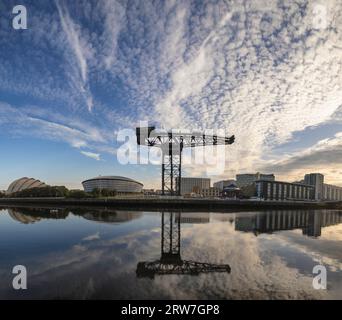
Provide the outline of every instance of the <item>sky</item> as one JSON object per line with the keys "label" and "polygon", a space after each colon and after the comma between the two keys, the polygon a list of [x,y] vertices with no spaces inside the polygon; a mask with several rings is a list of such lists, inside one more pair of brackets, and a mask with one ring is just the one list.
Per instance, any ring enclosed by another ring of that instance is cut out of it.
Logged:
{"label": "sky", "polygon": [[[116,154],[123,143],[116,139],[121,130],[133,130],[143,120],[160,128],[198,130],[215,129],[236,137],[235,144],[225,147],[225,164],[223,172],[209,177],[214,181],[235,177],[236,173],[258,172],[274,173],[278,180],[293,181],[302,179],[306,172],[322,172],[326,182],[342,186],[342,1],[241,1],[154,1],[84,0],[70,1],[54,0],[19,1],[27,9],[27,30],[16,30],[12,27],[13,9],[19,3],[14,0],[0,0],[0,189],[6,190],[12,180],[25,176],[34,177],[52,185],[65,185],[71,188],[80,188],[83,180],[100,175],[124,175],[143,182],[146,187],[160,188],[160,165],[121,164]],[[208,176],[207,165],[188,164],[183,167],[185,176]]]}

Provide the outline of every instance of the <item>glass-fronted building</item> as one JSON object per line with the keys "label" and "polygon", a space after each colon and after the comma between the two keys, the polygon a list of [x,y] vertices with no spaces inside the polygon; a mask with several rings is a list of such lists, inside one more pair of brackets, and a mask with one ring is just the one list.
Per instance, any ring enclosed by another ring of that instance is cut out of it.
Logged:
{"label": "glass-fronted building", "polygon": [[254,181],[263,180],[273,181],[276,179],[275,178],[274,174],[265,174],[257,172],[258,173],[248,174],[237,174],[236,177],[236,183],[239,188],[247,186],[252,184],[256,182]]}
{"label": "glass-fronted building", "polygon": [[119,193],[141,193],[142,191],[143,184],[139,182],[129,178],[120,176],[100,176],[93,178],[89,179],[82,182],[83,187],[85,192],[91,192],[96,188],[101,190],[105,189],[115,191]]}

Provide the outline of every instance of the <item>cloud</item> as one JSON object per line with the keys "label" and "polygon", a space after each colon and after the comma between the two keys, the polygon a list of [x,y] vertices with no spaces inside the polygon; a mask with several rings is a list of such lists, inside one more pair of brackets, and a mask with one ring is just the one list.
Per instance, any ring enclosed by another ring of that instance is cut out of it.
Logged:
{"label": "cloud", "polygon": [[0,125],[5,128],[16,134],[27,136],[27,134],[37,137],[43,137],[50,140],[67,142],[71,146],[76,148],[87,147],[91,147],[96,143],[106,143],[106,133],[102,132],[88,123],[75,119],[71,122],[69,121],[61,115],[56,116],[51,120],[46,120],[35,115],[36,111],[34,109],[26,108],[20,108],[14,107],[6,103],[0,102]]}
{"label": "cloud", "polygon": [[338,132],[334,137],[321,140],[311,147],[292,154],[288,154],[283,156],[285,159],[278,161],[272,161],[263,167],[283,175],[294,173],[298,176],[304,171],[309,169],[323,173],[327,173],[327,177],[330,181],[341,184],[342,178],[342,171],[335,170],[340,166],[342,159],[342,132]]}
{"label": "cloud", "polygon": [[56,1],[56,4],[58,11],[62,27],[67,39],[67,41],[76,59],[77,64],[81,79],[79,82],[76,78],[76,83],[79,87],[79,89],[85,96],[85,100],[89,111],[92,111],[93,105],[93,99],[89,90],[88,83],[88,64],[87,59],[90,59],[92,54],[91,48],[87,42],[83,40],[81,34],[80,27],[73,22],[66,7],[64,5],[60,5],[60,1]]}
{"label": "cloud", "polygon": [[[36,113],[31,117],[72,127],[74,122],[86,123],[103,136],[101,141],[84,137],[66,142],[77,147],[90,147],[92,151],[99,152],[100,148],[115,153],[114,132],[121,128],[131,128],[141,119],[165,128],[223,128],[227,134],[236,134],[236,143],[227,148],[226,170],[222,177],[232,176],[238,172],[254,171],[263,166],[268,171],[277,169],[276,164],[281,163],[277,148],[285,143],[291,145],[294,134],[311,127],[320,128],[323,124],[341,121],[342,82],[341,61],[342,40],[341,33],[342,4],[338,1],[323,2],[327,12],[325,28],[315,25],[315,2],[295,1],[212,1],[193,2],[183,1],[156,1],[132,2],[103,0],[99,2],[70,2],[56,1],[56,6],[33,4],[31,22],[32,29],[28,29],[24,38],[0,28],[0,45],[7,49],[0,52],[0,90],[36,106],[35,112],[44,114],[44,119]],[[304,171],[307,164],[319,164],[317,151],[303,149],[285,158],[287,162],[293,155],[293,166],[299,164]],[[44,122],[30,120],[32,134],[39,131],[39,126],[48,127]],[[201,175],[206,171],[206,167],[188,167],[188,174]],[[332,145],[328,154],[339,156],[339,145]],[[282,163],[282,174],[286,177],[286,168],[291,171],[291,165]],[[18,121],[12,120],[14,124],[8,134],[18,131]],[[13,108],[20,109],[20,104],[9,101]],[[55,138],[55,134],[48,134],[46,139]],[[70,132],[59,127],[58,132]],[[65,117],[60,123],[61,115]]]}
{"label": "cloud", "polygon": [[88,157],[96,160],[99,161],[101,160],[100,155],[100,154],[95,153],[91,152],[81,151],[81,155],[82,154]]}
{"label": "cloud", "polygon": [[[182,241],[182,259],[217,264],[230,264],[232,273],[218,273],[200,274],[195,276],[179,275],[156,276],[154,280],[137,278],[136,273],[137,263],[143,261],[153,261],[160,258],[160,217],[153,220],[154,215],[141,218],[144,223],[139,224],[139,228],[130,229],[123,235],[119,232],[107,234],[106,239],[100,239],[95,243],[91,241],[78,242],[73,236],[62,251],[38,254],[29,266],[34,272],[31,276],[31,289],[28,294],[32,297],[77,297],[83,294],[83,288],[88,286],[89,279],[94,278],[92,294],[87,298],[114,298],[139,299],[143,298],[190,299],[317,299],[337,297],[341,295],[340,287],[333,280],[329,281],[329,290],[314,290],[312,286],[312,266],[321,260],[329,269],[341,265],[336,258],[336,250],[320,250],[332,244],[338,248],[338,242],[326,240],[323,247],[317,248],[317,239],[299,237],[291,231],[283,232],[276,237],[270,234],[255,236],[251,233],[237,232],[234,225],[236,214],[229,214],[226,221],[212,220],[213,214],[208,214],[211,223],[182,225],[181,233]],[[15,293],[6,288],[0,289],[0,295],[7,296]],[[93,273],[101,269],[101,276],[95,277]],[[48,282],[50,291],[42,290]],[[301,263],[304,256],[309,265]],[[59,284],[64,283],[62,292]],[[5,270],[0,270],[0,274],[5,274]],[[114,227],[121,230],[119,224]]]}
{"label": "cloud", "polygon": [[98,240],[100,239],[100,235],[99,232],[96,233],[83,238],[82,241],[89,241]]}

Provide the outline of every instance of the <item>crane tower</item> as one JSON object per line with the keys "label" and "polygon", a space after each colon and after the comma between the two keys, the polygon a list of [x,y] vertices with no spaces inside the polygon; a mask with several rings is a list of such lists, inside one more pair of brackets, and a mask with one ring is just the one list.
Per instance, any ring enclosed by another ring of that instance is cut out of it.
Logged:
{"label": "crane tower", "polygon": [[165,195],[167,193],[171,195],[181,195],[181,176],[182,154],[183,148],[211,145],[228,145],[233,144],[235,140],[235,136],[233,135],[229,137],[222,137],[215,135],[209,135],[199,132],[194,133],[182,132],[169,132],[163,131],[157,132],[154,126],[148,127],[140,127],[136,128],[137,144],[152,147],[160,147],[162,154],[162,194]]}

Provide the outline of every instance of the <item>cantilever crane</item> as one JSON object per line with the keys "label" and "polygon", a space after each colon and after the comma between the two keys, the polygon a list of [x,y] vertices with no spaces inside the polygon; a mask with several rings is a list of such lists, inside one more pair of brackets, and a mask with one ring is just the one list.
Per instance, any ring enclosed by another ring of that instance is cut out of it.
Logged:
{"label": "cantilever crane", "polygon": [[164,132],[156,132],[156,128],[152,126],[150,127],[140,127],[136,128],[137,144],[152,147],[159,147],[162,152],[162,193],[164,196],[167,191],[171,195],[181,195],[181,170],[182,154],[183,148],[211,145],[228,145],[233,144],[235,140],[235,136],[225,137],[220,137],[216,135],[206,135],[200,132],[196,133]]}
{"label": "cantilever crane", "polygon": [[177,274],[198,275],[202,273],[225,272],[230,273],[231,269],[229,265],[223,264],[224,265],[199,262],[188,260],[182,260],[180,252],[180,222],[181,214],[176,212],[176,216],[171,212],[166,220],[163,212],[161,217],[162,221],[161,232],[161,258],[158,260],[150,262],[139,262],[137,266],[136,273],[138,277],[147,277],[153,279],[155,275]]}

